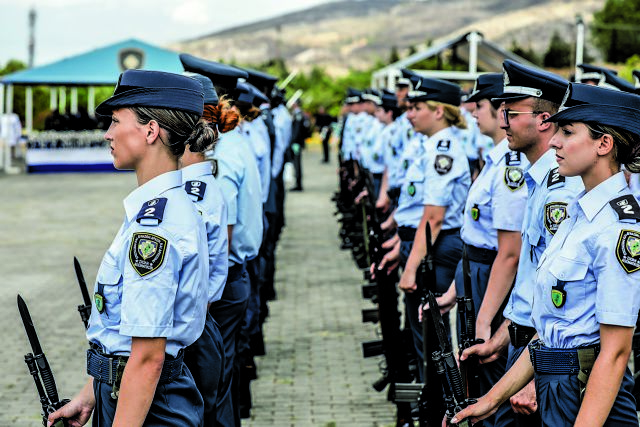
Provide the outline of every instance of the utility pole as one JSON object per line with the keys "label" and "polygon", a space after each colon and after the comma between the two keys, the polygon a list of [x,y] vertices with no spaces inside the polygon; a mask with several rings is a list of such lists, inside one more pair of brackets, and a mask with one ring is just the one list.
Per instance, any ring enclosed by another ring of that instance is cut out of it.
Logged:
{"label": "utility pole", "polygon": [[35,31],[36,13],[35,8],[31,8],[29,12],[29,33],[28,60],[28,68],[32,68],[34,64],[35,40]]}

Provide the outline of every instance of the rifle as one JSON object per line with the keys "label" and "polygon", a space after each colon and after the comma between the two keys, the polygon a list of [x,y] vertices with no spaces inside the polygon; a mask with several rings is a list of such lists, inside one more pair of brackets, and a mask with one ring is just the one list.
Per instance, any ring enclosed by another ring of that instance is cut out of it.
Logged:
{"label": "rifle", "polygon": [[[476,339],[476,332],[475,327],[476,319],[475,306],[472,295],[471,275],[467,251],[465,246],[462,254],[464,285],[464,296],[457,298],[460,329],[460,342],[459,346],[460,352],[475,345],[483,343],[483,339]],[[479,363],[479,359],[475,354],[463,361],[461,361],[460,366],[461,375],[466,386],[467,396],[480,396],[479,374],[478,369]]]}
{"label": "rifle", "polygon": [[[448,422],[460,411],[470,405],[476,403],[476,399],[468,398],[466,394],[462,376],[457,366],[455,358],[453,354],[452,347],[447,335],[444,322],[441,316],[439,306],[433,293],[429,291],[428,296],[429,309],[438,341],[439,350],[432,352],[432,359],[442,383],[444,391],[444,399],[446,407],[446,416]],[[460,420],[457,425],[463,427],[470,427],[471,423],[468,419]]]}
{"label": "rifle", "polygon": [[[29,353],[24,356],[25,362],[34,380],[43,412],[43,426],[47,426],[47,419],[49,415],[68,403],[68,399],[59,400],[57,389],[53,375],[46,357],[43,352],[39,341],[29,312],[25,302],[19,294],[17,300],[18,307],[26,333],[30,343],[33,353]],[[52,427],[68,427],[67,420],[61,418],[54,421]]]}
{"label": "rifle", "polygon": [[78,305],[78,309],[81,319],[84,323],[85,329],[88,329],[88,324],[91,313],[91,299],[88,292],[86,282],[80,265],[78,260],[74,255],[74,267],[76,275],[81,292],[84,301],[84,305]]}

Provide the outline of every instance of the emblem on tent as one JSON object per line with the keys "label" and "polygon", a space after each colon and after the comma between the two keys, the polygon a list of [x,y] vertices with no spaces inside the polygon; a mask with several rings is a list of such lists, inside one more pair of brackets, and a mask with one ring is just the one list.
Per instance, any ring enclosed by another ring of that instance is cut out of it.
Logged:
{"label": "emblem on tent", "polygon": [[139,69],[143,67],[144,63],[145,55],[143,50],[135,48],[126,48],[119,51],[118,56],[120,69],[123,71],[131,69]]}

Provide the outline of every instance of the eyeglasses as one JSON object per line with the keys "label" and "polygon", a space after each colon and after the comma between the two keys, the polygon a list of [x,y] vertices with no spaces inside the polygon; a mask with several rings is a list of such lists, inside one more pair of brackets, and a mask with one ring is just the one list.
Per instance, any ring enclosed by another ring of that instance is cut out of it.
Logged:
{"label": "eyeglasses", "polygon": [[515,111],[507,109],[503,109],[502,112],[503,118],[506,126],[509,126],[509,116],[521,114],[532,114],[537,115],[543,113],[540,111]]}

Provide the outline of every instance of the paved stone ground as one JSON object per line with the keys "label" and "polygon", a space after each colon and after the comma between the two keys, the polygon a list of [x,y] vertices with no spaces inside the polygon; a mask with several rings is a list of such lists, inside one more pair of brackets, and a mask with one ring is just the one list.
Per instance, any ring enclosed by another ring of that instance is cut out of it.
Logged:
{"label": "paved stone ground", "polygon": [[[330,197],[336,185],[335,166],[321,165],[319,153],[313,149],[304,153],[305,192],[287,194],[287,224],[279,249],[277,280],[278,300],[271,304],[271,315],[265,327],[268,356],[258,359],[259,379],[253,383],[254,405],[251,419],[243,422],[243,426],[387,426],[393,423],[393,407],[370,386],[378,377],[377,360],[361,358],[360,342],[375,338],[375,327],[360,323],[360,309],[371,305],[360,298],[361,276],[347,253],[338,249],[337,229]],[[61,396],[70,398],[80,389],[86,378],[84,371],[86,342],[82,324],[76,309],[81,300],[72,264],[74,254],[80,259],[88,284],[92,285],[101,258],[118,229],[123,213],[121,201],[136,185],[134,174],[73,174],[0,176],[0,357],[3,369],[0,381],[0,426],[40,426],[40,408],[33,382],[23,362],[23,355],[30,350],[16,307],[16,294],[20,292],[28,304],[42,344],[54,372]]]}

